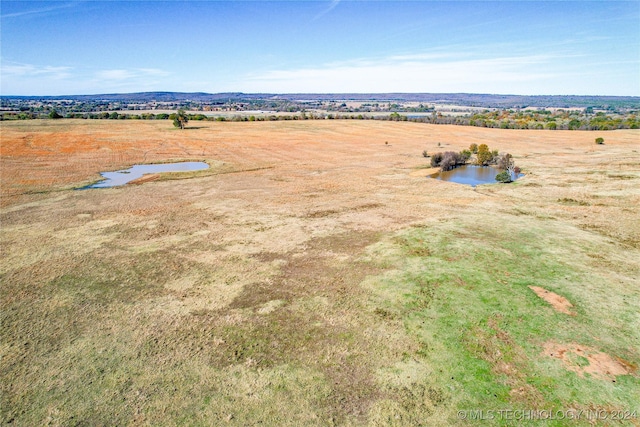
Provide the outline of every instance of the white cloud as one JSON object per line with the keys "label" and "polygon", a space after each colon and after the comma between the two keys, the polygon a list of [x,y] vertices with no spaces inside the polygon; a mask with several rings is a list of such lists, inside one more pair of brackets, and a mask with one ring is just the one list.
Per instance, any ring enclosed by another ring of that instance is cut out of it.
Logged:
{"label": "white cloud", "polygon": [[554,60],[552,56],[538,55],[507,57],[475,58],[470,54],[464,55],[456,54],[456,60],[452,54],[435,54],[396,55],[378,59],[363,59],[339,63],[326,64],[319,67],[302,68],[287,70],[273,70],[261,75],[251,75],[245,80],[243,90],[248,91],[285,92],[463,92],[526,93],[526,87],[533,83],[537,84],[552,79],[556,73],[548,70],[548,64]]}
{"label": "white cloud", "polygon": [[95,74],[98,79],[112,81],[120,81],[138,79],[143,79],[147,77],[160,77],[169,75],[170,73],[159,69],[145,68],[138,68],[134,69],[120,69],[102,70],[95,73]]}
{"label": "white cloud", "polygon": [[18,12],[1,15],[2,19],[23,17],[27,16],[48,14],[50,12],[57,11],[57,10],[70,8],[75,6],[75,3],[68,3],[64,4],[61,4],[38,9],[34,9]]}
{"label": "white cloud", "polygon": [[0,70],[1,93],[15,95],[62,95],[115,92],[134,92],[150,90],[163,90],[167,85],[166,77],[172,74],[161,69],[151,68],[113,69],[97,70],[81,69],[65,66],[37,66],[32,64],[16,63],[3,60]]}
{"label": "white cloud", "polygon": [[115,92],[120,93],[139,92],[161,90],[167,90],[166,87],[171,87],[170,79],[171,73],[161,69],[151,68],[124,68],[120,69],[108,69],[93,71],[91,75],[81,80],[77,86],[73,88],[71,93],[108,93]]}
{"label": "white cloud", "polygon": [[4,77],[24,77],[45,76],[49,78],[62,79],[70,77],[72,68],[71,67],[57,66],[45,66],[39,67],[31,64],[13,63],[6,63],[4,60],[0,68],[0,75]]}
{"label": "white cloud", "polygon": [[337,7],[341,0],[331,0],[331,1],[328,7],[320,13],[314,17],[314,21],[320,18],[330,12]]}

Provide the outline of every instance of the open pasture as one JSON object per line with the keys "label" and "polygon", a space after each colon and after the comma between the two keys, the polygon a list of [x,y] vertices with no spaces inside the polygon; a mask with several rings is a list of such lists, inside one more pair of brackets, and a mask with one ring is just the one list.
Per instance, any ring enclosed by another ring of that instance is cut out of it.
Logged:
{"label": "open pasture", "polygon": [[[574,425],[591,425],[586,413],[609,414],[597,423],[616,425],[616,415],[638,426],[640,407],[640,132],[636,130],[601,132],[504,130],[397,122],[329,120],[307,121],[192,123],[182,132],[166,121],[33,120],[1,123],[0,421],[17,425],[465,425],[471,411],[525,410],[586,411]],[[513,184],[472,187],[425,178],[431,170],[421,151],[460,151],[473,143],[512,153],[526,176]],[[99,179],[99,172],[126,168],[134,164],[184,160],[209,162],[211,169],[186,174],[151,176],[142,184],[109,189],[73,190]],[[483,421],[487,425],[515,424],[514,414]],[[518,425],[539,425],[539,421],[518,419]],[[593,143],[601,135],[606,144]]]}

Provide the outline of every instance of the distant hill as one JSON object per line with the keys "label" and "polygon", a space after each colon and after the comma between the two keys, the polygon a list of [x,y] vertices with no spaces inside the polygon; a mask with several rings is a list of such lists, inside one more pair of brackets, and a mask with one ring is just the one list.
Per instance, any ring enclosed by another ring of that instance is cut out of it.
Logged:
{"label": "distant hill", "polygon": [[211,93],[195,92],[191,93],[179,92],[141,92],[136,93],[81,95],[53,96],[4,96],[0,98],[49,100],[102,101],[140,103],[153,102],[183,102],[188,101],[203,102],[255,100],[271,100],[276,99],[294,101],[359,101],[388,102],[412,102],[462,105],[467,106],[493,108],[555,107],[560,108],[599,106],[603,107],[610,106],[633,108],[640,108],[640,97],[626,96],[586,96],[564,95],[542,95],[538,96],[452,93],[352,93],[327,94],[311,93],[289,94],[250,94],[238,92],[222,93]]}

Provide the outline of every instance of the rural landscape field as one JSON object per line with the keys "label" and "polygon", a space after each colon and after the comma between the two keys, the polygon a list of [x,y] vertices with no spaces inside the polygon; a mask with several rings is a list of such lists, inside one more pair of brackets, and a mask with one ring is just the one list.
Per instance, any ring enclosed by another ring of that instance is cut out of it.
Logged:
{"label": "rural landscape field", "polygon": [[[0,421],[12,425],[291,425],[391,426],[500,425],[640,425],[640,144],[639,129],[600,132],[497,129],[404,122],[337,120],[241,122],[190,122],[184,130],[174,128],[168,120],[60,120],[0,121],[1,153]],[[525,176],[512,183],[473,187],[431,179],[429,161],[421,152],[460,151],[475,143],[512,154]],[[142,163],[206,161],[211,169],[189,173],[151,175],[131,185],[107,189],[76,190],[100,179],[99,173]]]}

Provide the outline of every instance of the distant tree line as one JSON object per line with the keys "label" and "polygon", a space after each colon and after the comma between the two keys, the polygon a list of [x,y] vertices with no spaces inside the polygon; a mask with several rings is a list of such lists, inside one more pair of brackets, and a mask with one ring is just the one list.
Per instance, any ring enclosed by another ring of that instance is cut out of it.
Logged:
{"label": "distant tree line", "polygon": [[[191,113],[187,115],[188,120],[203,121],[266,121],[289,120],[378,120],[401,121],[508,129],[586,130],[640,129],[640,115],[637,110],[622,111],[612,110],[598,111],[593,107],[577,110],[569,110],[559,109],[552,111],[548,109],[528,110],[487,110],[478,113],[462,115],[444,114],[422,104],[412,108],[416,110],[415,114],[392,111],[389,115],[354,111],[341,111],[351,109],[344,103],[337,105],[334,110],[327,109],[327,104],[317,105],[325,110],[306,110],[299,104],[288,101],[255,100],[250,103],[221,103],[217,105],[192,105],[188,102],[178,103],[176,109],[196,111],[201,109],[202,113]],[[37,102],[21,103],[13,103],[3,99],[0,114],[0,120],[25,120],[41,118],[52,118],[53,112],[58,117],[81,119],[126,120],[170,120],[170,114],[162,112],[152,113],[147,110],[137,113],[135,108],[129,105],[125,111],[100,111],[108,107],[126,107],[117,103],[57,101],[46,105]],[[379,110],[402,109],[400,104],[384,103],[362,104],[361,109],[375,111]],[[276,114],[240,114],[249,107],[264,109],[275,108]],[[213,112],[215,108],[223,110],[228,114],[217,114]],[[93,111],[76,111],[84,108],[97,108]],[[230,115],[234,110],[238,114]]]}

